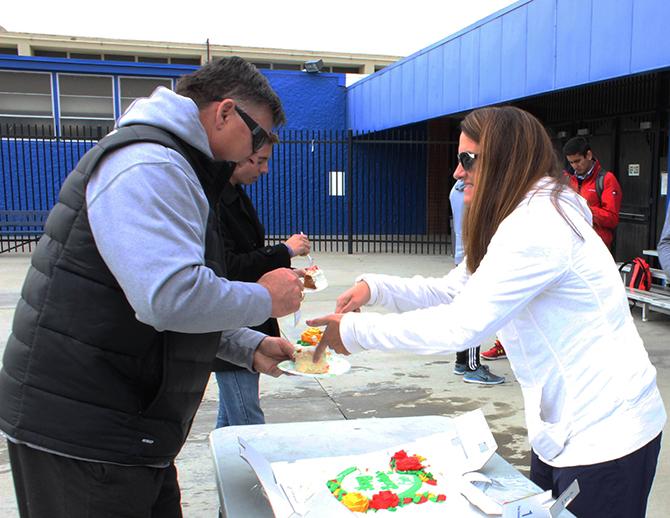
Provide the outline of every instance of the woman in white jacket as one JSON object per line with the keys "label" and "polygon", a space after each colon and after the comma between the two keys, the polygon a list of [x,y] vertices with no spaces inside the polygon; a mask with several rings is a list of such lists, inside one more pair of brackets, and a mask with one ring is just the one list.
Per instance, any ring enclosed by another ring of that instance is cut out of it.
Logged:
{"label": "woman in white jacket", "polygon": [[[408,350],[425,354],[451,353],[473,347],[496,332],[505,345],[510,364],[522,388],[531,452],[531,480],[558,495],[577,477],[582,491],[569,508],[579,517],[643,517],[655,471],[666,414],[656,383],[656,375],[630,313],[625,291],[612,256],[592,228],[590,212],[584,200],[565,185],[548,135],[534,116],[512,107],[475,110],[462,121],[456,178],[465,180],[465,203],[469,205],[464,227],[466,260],[444,278],[404,278],[374,274],[364,275],[337,300],[336,314],[312,320],[309,325],[328,325],[316,356],[327,346],[345,354],[368,350]],[[396,313],[350,312],[366,304],[383,306]]]}

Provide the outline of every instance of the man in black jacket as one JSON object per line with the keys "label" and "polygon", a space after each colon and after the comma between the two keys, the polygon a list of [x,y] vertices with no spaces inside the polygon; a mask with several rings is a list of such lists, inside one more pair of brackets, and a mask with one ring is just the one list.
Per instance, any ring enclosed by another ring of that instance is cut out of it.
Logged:
{"label": "man in black jacket", "polygon": [[185,441],[210,376],[212,361],[219,350],[230,360],[274,373],[275,363],[290,355],[292,345],[278,338],[268,337],[245,327],[296,311],[300,306],[302,283],[292,270],[277,269],[255,283],[229,282],[214,205],[231,173],[230,162],[242,161],[266,144],[273,127],[285,120],[280,101],[257,68],[237,57],[213,61],[178,82],[176,92],[160,87],[149,98],[137,99],[118,121],[118,128],[87,153],[67,177],[46,222],[44,235],[34,250],[5,351],[0,378],[0,431],[6,438],[21,517],[56,518],[115,516],[181,518],[180,493],[174,461]]}
{"label": "man in black jacket", "polygon": [[[255,282],[266,273],[277,268],[290,267],[292,256],[309,254],[310,246],[308,238],[301,234],[294,234],[286,242],[271,246],[265,246],[265,231],[250,200],[242,186],[252,184],[269,171],[268,163],[272,153],[272,144],[277,138],[271,134],[271,141],[246,160],[237,164],[229,181],[224,187],[219,207],[220,228],[223,235],[228,278],[232,280]],[[219,408],[216,427],[237,425],[264,424],[264,418],[259,399],[259,374],[217,358],[214,368],[219,389]],[[278,322],[274,317],[257,326],[251,328],[269,336],[280,337]]]}

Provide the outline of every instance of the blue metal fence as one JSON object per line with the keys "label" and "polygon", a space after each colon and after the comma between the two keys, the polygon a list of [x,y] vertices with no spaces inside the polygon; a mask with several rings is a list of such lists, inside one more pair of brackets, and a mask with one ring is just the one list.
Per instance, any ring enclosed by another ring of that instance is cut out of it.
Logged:
{"label": "blue metal fence", "polygon": [[[448,185],[437,192],[427,186],[438,184],[429,181],[429,160],[447,163],[455,159],[455,142],[430,142],[425,127],[381,133],[354,133],[344,130],[287,130],[280,132],[281,143],[274,147],[269,173],[247,189],[266,231],[270,243],[277,242],[294,233],[303,232],[311,237],[315,251],[430,253],[447,253],[449,237]],[[26,212],[50,210],[65,177],[85,152],[97,143],[88,130],[78,138],[44,137],[52,133],[47,131],[21,132],[22,138],[4,138],[0,140],[0,211]],[[16,236],[1,235],[0,252],[16,245]],[[24,238],[28,250],[30,239]]]}

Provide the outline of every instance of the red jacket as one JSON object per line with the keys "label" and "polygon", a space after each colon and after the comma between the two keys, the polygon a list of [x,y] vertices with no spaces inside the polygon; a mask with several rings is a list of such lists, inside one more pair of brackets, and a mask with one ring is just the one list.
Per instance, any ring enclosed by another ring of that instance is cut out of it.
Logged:
{"label": "red jacket", "polygon": [[616,227],[619,221],[619,215],[622,199],[621,186],[612,172],[608,171],[603,178],[604,188],[600,199],[596,190],[596,179],[601,167],[599,160],[595,160],[594,168],[589,176],[579,185],[578,179],[573,173],[569,173],[571,186],[586,200],[593,216],[593,228],[609,248],[612,243]]}

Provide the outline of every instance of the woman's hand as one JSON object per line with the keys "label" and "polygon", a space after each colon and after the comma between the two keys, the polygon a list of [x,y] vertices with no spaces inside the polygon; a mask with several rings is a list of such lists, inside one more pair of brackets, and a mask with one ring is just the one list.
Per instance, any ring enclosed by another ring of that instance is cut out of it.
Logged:
{"label": "woman's hand", "polygon": [[307,321],[308,326],[327,326],[322,337],[313,354],[314,363],[319,361],[327,346],[339,354],[349,355],[350,354],[345,347],[340,336],[340,322],[343,316],[342,314],[331,314],[326,316],[313,319]]}
{"label": "woman's hand", "polygon": [[345,313],[358,310],[370,300],[371,294],[369,286],[366,281],[360,281],[340,295],[336,300],[336,304],[335,313]]}

